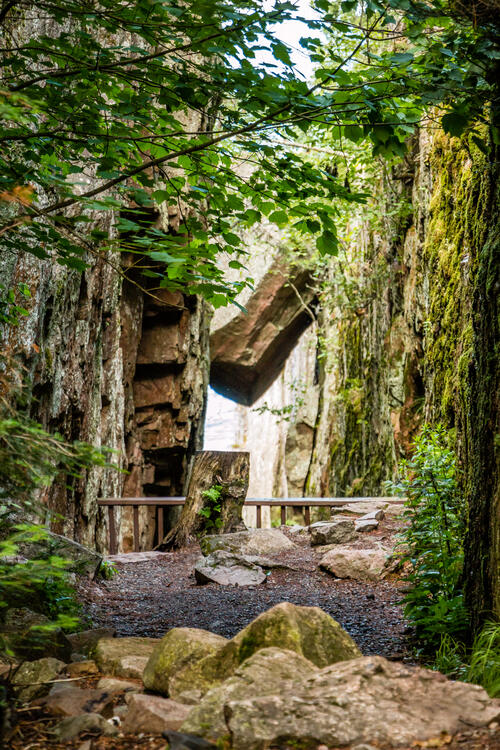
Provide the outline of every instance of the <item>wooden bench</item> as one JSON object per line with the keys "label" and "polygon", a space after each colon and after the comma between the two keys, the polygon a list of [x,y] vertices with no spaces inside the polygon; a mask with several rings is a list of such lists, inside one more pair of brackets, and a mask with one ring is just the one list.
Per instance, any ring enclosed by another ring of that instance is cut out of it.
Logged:
{"label": "wooden bench", "polygon": [[[348,504],[367,502],[378,502],[396,504],[403,504],[404,499],[395,497],[315,498],[246,498],[244,507],[256,507],[256,528],[262,528],[262,507],[281,507],[281,524],[286,525],[286,511],[288,507],[304,509],[305,526],[310,524],[310,507],[328,507],[332,509]],[[121,498],[102,498],[97,501],[99,506],[108,508],[109,530],[109,544],[110,554],[116,554],[118,550],[114,507],[133,507],[133,527],[134,551],[139,552],[139,506],[156,507],[158,529],[163,529],[164,519],[164,508],[184,505],[186,497],[123,497]]]}

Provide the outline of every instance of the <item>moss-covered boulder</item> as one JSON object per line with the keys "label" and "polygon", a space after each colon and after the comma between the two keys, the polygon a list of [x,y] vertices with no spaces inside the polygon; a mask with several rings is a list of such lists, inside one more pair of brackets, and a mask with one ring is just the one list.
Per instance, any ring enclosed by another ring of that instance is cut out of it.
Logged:
{"label": "moss-covered boulder", "polygon": [[[188,667],[215,653],[228,642],[226,638],[201,629],[189,628],[173,628],[156,645],[149,659],[143,674],[143,681],[146,688],[160,693],[166,696],[171,695],[171,682],[179,672]],[[196,684],[186,688],[190,693],[196,691]],[[189,699],[189,695],[185,695],[184,700]],[[175,691],[177,696],[179,691]]]}
{"label": "moss-covered boulder", "polygon": [[14,673],[11,680],[12,689],[17,698],[22,702],[27,702],[33,699],[44,695],[49,690],[51,683],[64,668],[66,663],[51,657],[47,657],[33,661],[22,663]]}
{"label": "moss-covered boulder", "polygon": [[214,741],[227,735],[227,726],[224,713],[224,707],[229,701],[244,700],[250,696],[260,696],[287,693],[292,682],[309,676],[317,669],[312,663],[296,652],[278,648],[271,647],[259,650],[239,666],[233,675],[219,685],[208,691],[199,705],[195,706],[182,726],[182,732],[205,737]]}
{"label": "moss-covered boulder", "polygon": [[124,638],[104,638],[99,640],[95,648],[94,659],[101,672],[108,675],[141,679],[145,668],[155,646],[159,643],[158,639],[142,637],[126,637]]}
{"label": "moss-covered boulder", "polygon": [[181,670],[170,682],[170,695],[179,701],[181,694],[195,686],[203,694],[232,675],[239,666],[256,652],[267,647],[276,647],[298,653],[318,667],[323,667],[337,662],[359,657],[361,653],[352,639],[333,618],[319,608],[297,606],[290,603],[282,603],[263,613],[213,654]]}

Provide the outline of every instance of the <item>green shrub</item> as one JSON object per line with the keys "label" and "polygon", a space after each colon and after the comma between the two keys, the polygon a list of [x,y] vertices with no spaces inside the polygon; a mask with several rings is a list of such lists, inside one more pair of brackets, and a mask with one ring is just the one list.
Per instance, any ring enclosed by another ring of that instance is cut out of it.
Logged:
{"label": "green shrub", "polygon": [[455,453],[448,447],[447,433],[442,426],[434,427],[424,426],[420,435],[414,442],[412,457],[400,465],[401,479],[396,483],[389,483],[390,488],[407,498],[402,516],[407,523],[400,536],[399,544],[402,551],[402,561],[408,563],[406,578],[408,587],[404,597],[405,615],[414,626],[418,637],[426,650],[436,652],[442,644],[442,636],[447,635],[456,638],[464,637],[468,622],[462,593],[459,583],[463,562],[464,504],[457,486]]}
{"label": "green shrub", "polygon": [[213,485],[207,490],[202,492],[202,495],[205,499],[205,505],[197,512],[206,519],[204,526],[204,531],[218,530],[222,527],[221,508],[222,486],[218,485]]}
{"label": "green shrub", "polygon": [[500,623],[491,622],[487,622],[479,634],[474,641],[468,663],[465,675],[465,679],[469,682],[480,684],[484,687],[492,698],[500,697]]}

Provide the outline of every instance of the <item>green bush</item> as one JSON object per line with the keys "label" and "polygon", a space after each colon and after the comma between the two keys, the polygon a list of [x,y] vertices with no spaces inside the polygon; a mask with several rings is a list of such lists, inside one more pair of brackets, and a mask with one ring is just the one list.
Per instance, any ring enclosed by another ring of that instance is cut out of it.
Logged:
{"label": "green bush", "polygon": [[408,587],[404,597],[405,615],[415,628],[417,636],[426,650],[436,652],[439,648],[444,634],[458,639],[465,635],[468,619],[459,583],[463,562],[463,542],[465,526],[465,508],[457,485],[455,453],[448,447],[448,435],[442,426],[433,427],[424,426],[420,435],[414,442],[412,457],[400,465],[401,479],[396,483],[389,483],[390,488],[407,498],[402,516],[407,523],[399,539],[402,561],[408,564],[406,578]]}

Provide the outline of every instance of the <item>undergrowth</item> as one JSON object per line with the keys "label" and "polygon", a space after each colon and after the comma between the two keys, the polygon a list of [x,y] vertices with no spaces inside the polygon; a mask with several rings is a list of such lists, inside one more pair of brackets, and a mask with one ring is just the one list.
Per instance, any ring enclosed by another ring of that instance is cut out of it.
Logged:
{"label": "undergrowth", "polygon": [[466,522],[465,506],[458,484],[455,452],[451,449],[449,435],[441,425],[434,427],[425,424],[421,433],[415,440],[411,457],[400,464],[400,481],[387,483],[388,489],[407,498],[402,516],[406,524],[399,536],[398,544],[401,559],[407,572],[404,577],[407,587],[403,598],[404,614],[415,630],[417,644],[416,655],[431,667],[456,679],[482,685],[492,698],[500,696],[500,624],[491,621],[486,623],[475,639],[471,647],[467,646],[469,623],[461,582]]}

